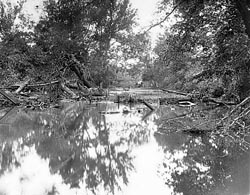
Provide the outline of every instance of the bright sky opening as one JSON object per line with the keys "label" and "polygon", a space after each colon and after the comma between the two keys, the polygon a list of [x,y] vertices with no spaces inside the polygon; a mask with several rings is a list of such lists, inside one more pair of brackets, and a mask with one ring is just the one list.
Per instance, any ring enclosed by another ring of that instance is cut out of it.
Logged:
{"label": "bright sky opening", "polygon": [[[157,17],[155,13],[156,13],[157,9],[157,4],[158,4],[160,0],[130,0],[132,4],[132,6],[138,10],[138,22],[139,24],[138,29],[135,30],[138,31],[142,29],[144,30],[148,29],[150,25],[155,22]],[[156,27],[155,27],[150,30],[150,34],[152,38],[152,42],[156,42],[154,41],[156,40],[158,35],[163,32],[163,29],[158,26]]]}

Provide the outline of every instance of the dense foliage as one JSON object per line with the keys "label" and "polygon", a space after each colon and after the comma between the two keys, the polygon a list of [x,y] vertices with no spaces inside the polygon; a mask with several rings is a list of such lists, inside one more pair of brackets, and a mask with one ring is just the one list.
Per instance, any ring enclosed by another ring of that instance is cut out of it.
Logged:
{"label": "dense foliage", "polygon": [[151,67],[150,72],[154,71],[153,78],[162,86],[168,88],[181,89],[185,89],[189,91],[199,90],[205,93],[210,92],[219,86],[225,90],[228,96],[237,95],[242,99],[249,95],[249,31],[248,32],[249,24],[247,18],[250,17],[250,12],[246,9],[250,5],[245,1],[238,1],[234,0],[226,1],[205,1],[201,0],[183,1],[162,0],[159,10],[164,13],[170,5],[175,8],[176,23],[171,28],[167,28],[165,34],[159,39],[155,49],[156,59]]}
{"label": "dense foliage", "polygon": [[[43,81],[55,80],[60,78],[73,79],[77,77],[88,87],[94,86],[102,84],[108,86],[117,79],[116,72],[125,67],[131,65],[130,69],[135,67],[133,61],[141,61],[144,54],[143,48],[147,47],[148,43],[146,35],[136,35],[133,31],[133,27],[135,23],[136,10],[133,9],[129,1],[114,0],[102,1],[98,0],[90,1],[81,1],[77,0],[71,1],[62,0],[56,1],[52,0],[44,1],[43,13],[38,23],[33,22],[32,19],[22,13],[22,9],[25,2],[20,3],[15,6],[9,3],[1,3],[1,40],[1,73],[5,81],[0,84],[10,84],[19,80],[23,80],[27,77],[31,78],[35,81]],[[121,60],[124,66],[117,66]]]}

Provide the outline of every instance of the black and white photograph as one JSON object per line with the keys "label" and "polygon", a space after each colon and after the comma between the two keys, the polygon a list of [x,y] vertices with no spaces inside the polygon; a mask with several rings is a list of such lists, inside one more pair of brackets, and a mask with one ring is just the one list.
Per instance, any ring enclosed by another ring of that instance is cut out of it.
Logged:
{"label": "black and white photograph", "polygon": [[0,0],[0,195],[250,195],[250,0]]}

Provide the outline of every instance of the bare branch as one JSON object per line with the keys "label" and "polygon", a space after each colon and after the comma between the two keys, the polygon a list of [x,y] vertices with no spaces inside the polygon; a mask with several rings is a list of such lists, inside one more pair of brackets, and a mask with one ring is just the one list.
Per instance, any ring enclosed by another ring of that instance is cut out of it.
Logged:
{"label": "bare branch", "polygon": [[146,30],[142,33],[144,34],[147,33],[149,31],[153,28],[160,25],[165,22],[172,13],[185,1],[181,1],[168,13],[166,13],[166,15],[163,19],[156,23],[152,25]]}

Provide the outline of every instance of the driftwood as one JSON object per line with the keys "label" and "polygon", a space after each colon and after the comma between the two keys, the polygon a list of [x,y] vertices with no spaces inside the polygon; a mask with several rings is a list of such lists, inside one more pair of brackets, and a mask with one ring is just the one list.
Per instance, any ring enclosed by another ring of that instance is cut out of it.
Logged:
{"label": "driftwood", "polygon": [[83,71],[82,71],[80,67],[81,67],[81,66],[80,62],[76,59],[74,55],[71,55],[71,58],[74,63],[71,63],[70,65],[70,69],[77,75],[79,79],[87,88],[91,88],[92,86],[92,84],[86,79],[84,75],[85,75]]}
{"label": "driftwood", "polygon": [[180,95],[188,96],[192,94],[188,93],[180,92],[177,91],[165,89],[160,89],[165,92],[172,93]]}
{"label": "driftwood", "polygon": [[[169,93],[173,93],[179,95],[185,96],[186,97],[179,99],[181,98],[175,97],[177,98],[172,98],[169,100],[173,100],[169,103],[177,103],[181,104],[181,101],[190,101],[190,105],[193,104],[191,101],[196,98],[193,98],[200,94],[194,94],[182,92],[175,91],[173,90],[161,89],[161,90]],[[204,97],[201,99],[202,98],[197,98],[199,99],[204,103],[211,103],[216,104],[220,106],[236,105],[237,104],[236,102],[232,102],[224,101],[214,98],[210,97]],[[167,99],[168,101],[168,98]]]}
{"label": "driftwood", "polygon": [[117,114],[121,112],[119,111],[106,111],[108,112],[104,111],[101,111],[98,113],[103,114]]}
{"label": "driftwood", "polygon": [[212,103],[217,104],[221,106],[233,105],[237,105],[237,103],[235,102],[229,102],[216,99],[217,98],[204,97],[202,100],[202,102],[207,103]]}
{"label": "driftwood", "polygon": [[30,88],[38,87],[42,87],[55,84],[57,84],[61,81],[55,80],[57,81],[52,81],[47,83],[43,83],[30,85],[27,85],[27,87],[32,87]]}
{"label": "driftwood", "polygon": [[[29,88],[42,87],[55,84],[57,84],[61,81],[55,80],[57,81],[52,81],[47,83],[43,83],[33,84],[28,85],[28,84],[23,87],[25,87]],[[0,91],[2,89],[15,89],[20,87],[20,85],[11,85],[13,86],[4,87],[0,87]]]}
{"label": "driftwood", "polygon": [[184,107],[189,107],[197,105],[196,104],[190,101],[186,101],[180,100],[178,103],[178,105]]}
{"label": "driftwood", "polygon": [[141,100],[141,102],[145,105],[151,110],[153,111],[154,109],[151,105],[144,100]]}
{"label": "driftwood", "polygon": [[4,90],[0,89],[0,94],[2,95],[13,103],[13,104],[18,105],[20,102],[11,94],[7,94]]}
{"label": "driftwood", "polygon": [[64,83],[65,82],[61,82],[60,85],[63,90],[72,96],[72,98],[76,98],[77,96],[74,92],[69,89]]}
{"label": "driftwood", "polygon": [[152,115],[153,111],[154,110],[151,110],[143,116],[141,120],[143,121],[147,119],[148,117]]}
{"label": "driftwood", "polygon": [[192,98],[183,96],[184,97],[178,97],[172,98],[174,97],[168,98],[159,98],[160,102],[160,104],[165,104],[163,103],[172,104],[176,104],[180,105],[181,103],[179,102],[191,102],[192,100]]}
{"label": "driftwood", "polygon": [[15,92],[17,94],[21,92],[24,88],[30,81],[30,79],[27,80],[21,83],[19,87]]}
{"label": "driftwood", "polygon": [[242,107],[245,107],[245,105],[249,103],[250,101],[250,96],[246,98],[241,102],[233,109],[223,118],[222,119],[220,122],[220,123],[223,122],[231,117],[235,114],[239,116],[235,117],[234,118],[233,123],[237,122],[236,121],[244,116],[246,116],[249,112],[249,107],[247,107],[242,111]]}

